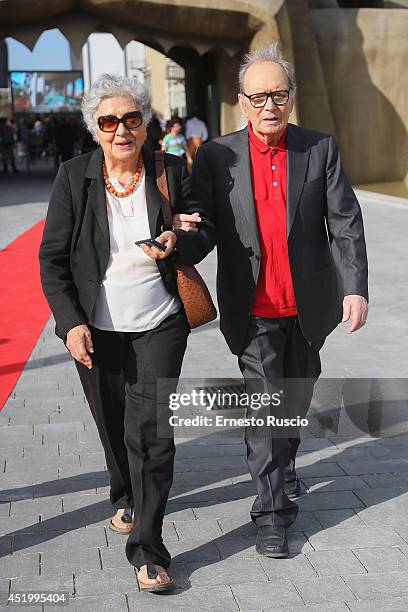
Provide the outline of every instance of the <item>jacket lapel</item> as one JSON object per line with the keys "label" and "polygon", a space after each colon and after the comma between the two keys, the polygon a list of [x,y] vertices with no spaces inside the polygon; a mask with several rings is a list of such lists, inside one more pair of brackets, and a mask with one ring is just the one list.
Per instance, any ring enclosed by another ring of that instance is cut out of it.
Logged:
{"label": "jacket lapel", "polygon": [[[244,217],[244,220],[247,224],[245,229],[255,250],[259,253],[259,239],[255,206],[253,192],[250,162],[248,136],[247,127],[236,133],[234,143],[230,147],[235,154],[235,162],[230,169]],[[287,153],[287,237],[289,237],[302,191],[307,170],[310,153],[310,149],[301,132],[297,126],[289,124],[286,141]]]}
{"label": "jacket lapel", "polygon": [[289,124],[286,141],[287,153],[287,238],[292,228],[295,217],[298,204],[302,192],[310,154],[310,149],[306,144],[299,129],[295,125]]}
{"label": "jacket lapel", "polygon": [[253,191],[250,160],[248,134],[247,127],[235,133],[233,143],[230,147],[234,154],[234,161],[230,168],[231,176],[234,182],[234,188],[237,192],[237,198],[242,214],[236,220],[240,226],[240,233],[248,236],[250,242],[256,254],[260,253],[258,229]]}
{"label": "jacket lapel", "polygon": [[105,186],[102,174],[102,164],[103,154],[102,150],[99,146],[91,156],[85,176],[91,180],[88,187],[88,193],[87,204],[91,207],[98,222],[108,249],[110,248],[109,229],[107,215],[106,203]]}
{"label": "jacket lapel", "polygon": [[161,195],[157,187],[156,178],[155,164],[153,152],[149,149],[143,146],[142,151],[144,161],[146,176],[145,180],[146,190],[146,197],[148,218],[151,237],[156,237],[160,232],[158,226],[158,220],[161,209],[162,202]]}

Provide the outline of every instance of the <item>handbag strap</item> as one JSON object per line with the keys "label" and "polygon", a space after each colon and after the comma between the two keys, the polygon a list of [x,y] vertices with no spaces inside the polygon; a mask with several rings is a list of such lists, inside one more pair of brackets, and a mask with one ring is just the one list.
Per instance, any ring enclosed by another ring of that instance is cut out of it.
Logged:
{"label": "handbag strap", "polygon": [[165,168],[165,151],[154,151],[155,160],[156,182],[162,198],[162,207],[161,207],[163,218],[163,223],[162,230],[173,230],[173,224],[172,219],[173,217],[171,207],[167,180]]}

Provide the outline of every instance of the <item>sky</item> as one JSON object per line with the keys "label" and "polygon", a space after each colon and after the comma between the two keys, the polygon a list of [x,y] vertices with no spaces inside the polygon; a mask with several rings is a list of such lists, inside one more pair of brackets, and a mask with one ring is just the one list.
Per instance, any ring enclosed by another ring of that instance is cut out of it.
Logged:
{"label": "sky", "polygon": [[10,38],[6,38],[6,42],[8,47],[9,61],[9,70],[70,70],[71,66],[69,49],[69,45],[66,39],[58,29],[52,29],[42,33],[37,42],[32,53],[26,46],[14,39]]}

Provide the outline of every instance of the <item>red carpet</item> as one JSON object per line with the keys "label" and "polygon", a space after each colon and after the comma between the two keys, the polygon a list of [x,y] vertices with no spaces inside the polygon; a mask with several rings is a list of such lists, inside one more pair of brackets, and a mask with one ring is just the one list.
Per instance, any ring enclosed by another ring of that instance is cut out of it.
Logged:
{"label": "red carpet", "polygon": [[0,251],[0,411],[15,385],[50,315],[50,310],[42,292],[39,273],[38,252],[44,225],[43,219],[21,235],[4,249]]}

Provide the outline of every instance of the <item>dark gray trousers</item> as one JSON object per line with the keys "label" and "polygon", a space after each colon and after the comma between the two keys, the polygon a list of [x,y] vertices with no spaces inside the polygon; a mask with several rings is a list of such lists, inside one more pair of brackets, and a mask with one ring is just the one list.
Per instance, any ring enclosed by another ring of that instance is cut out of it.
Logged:
{"label": "dark gray trousers", "polygon": [[[268,413],[278,417],[304,417],[308,411],[313,393],[313,386],[321,372],[319,353],[321,346],[317,347],[307,343],[301,331],[297,316],[270,318],[251,316],[245,348],[238,358],[238,363],[245,380],[247,393],[279,393],[282,399],[281,405],[277,407],[270,406],[260,412],[248,409],[247,416],[266,417]],[[298,511],[298,506],[288,498],[284,490],[284,471],[292,458],[294,464],[300,440],[300,431],[292,427],[288,429],[265,427],[247,427],[245,433],[248,466],[258,494],[251,509],[251,518],[258,527],[265,525],[274,525],[288,527],[295,521]]]}

